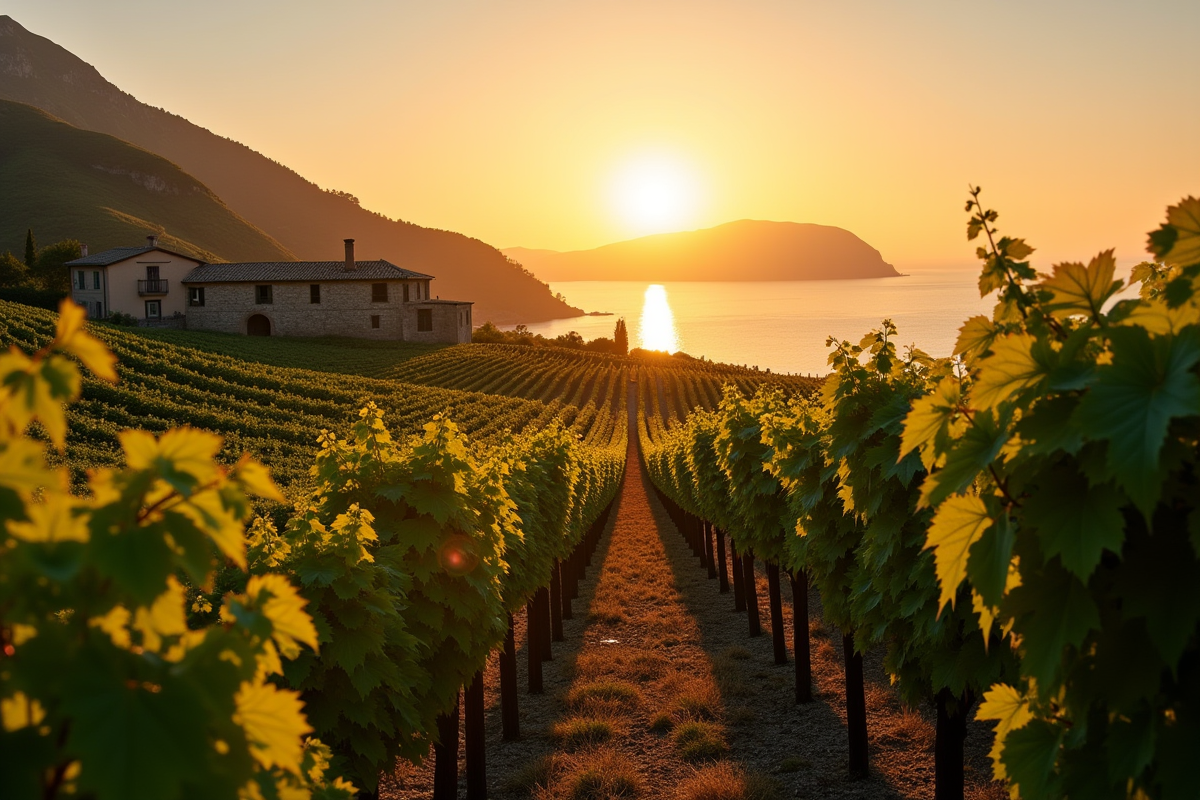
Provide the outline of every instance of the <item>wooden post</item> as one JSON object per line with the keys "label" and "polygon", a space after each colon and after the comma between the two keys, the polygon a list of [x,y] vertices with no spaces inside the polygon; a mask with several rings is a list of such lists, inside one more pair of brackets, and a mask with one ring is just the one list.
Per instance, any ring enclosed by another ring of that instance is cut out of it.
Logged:
{"label": "wooden post", "polygon": [[437,719],[437,727],[438,739],[434,746],[435,758],[433,800],[457,800],[458,794],[459,713],[459,702],[456,695],[453,711],[439,715]]}
{"label": "wooden post", "polygon": [[745,600],[748,617],[748,624],[749,636],[754,637],[761,635],[761,629],[754,564],[754,555],[752,550],[748,550],[742,557],[743,580]]}
{"label": "wooden post", "polygon": [[710,523],[704,521],[702,529],[708,574],[708,578],[712,579],[717,577],[717,567],[715,553],[712,538],[712,527]]}
{"label": "wooden post", "polygon": [[782,604],[779,565],[767,562],[766,567],[768,580],[769,600],[769,606],[771,618],[773,647],[775,664],[782,665],[787,664],[787,652],[782,613]]}
{"label": "wooden post", "polygon": [[964,800],[964,742],[966,737],[968,716],[974,698],[969,693],[964,697],[956,698],[945,688],[936,695],[937,719],[935,746],[935,800]]}
{"label": "wooden post", "polygon": [[530,694],[541,694],[543,690],[543,683],[541,649],[539,626],[540,616],[536,608],[536,592],[535,596],[528,601],[526,606],[527,618],[526,643],[528,659],[528,690]]}
{"label": "wooden post", "polygon": [[855,650],[852,634],[843,634],[843,645],[845,668],[845,686],[849,748],[849,773],[852,778],[866,778],[869,773],[869,753],[862,655]]}
{"label": "wooden post", "polygon": [[549,589],[549,596],[551,623],[552,641],[564,642],[563,617],[563,595],[561,582],[560,563],[556,558],[552,566],[551,579]]}
{"label": "wooden post", "polygon": [[487,800],[485,718],[484,675],[481,669],[474,676],[465,693],[464,736],[467,800]]}
{"label": "wooden post", "polygon": [[520,739],[519,711],[517,687],[516,651],[515,642],[515,630],[513,614],[508,613],[508,626],[504,647],[499,660],[502,733],[503,741],[514,741]]}
{"label": "wooden post", "polygon": [[544,586],[535,593],[535,606],[537,610],[539,619],[539,644],[541,648],[541,658],[543,662],[553,661],[552,642],[552,627],[549,588]]}
{"label": "wooden post", "polygon": [[560,578],[562,585],[562,620],[573,620],[572,600],[578,595],[574,577],[574,559],[573,554],[560,564]]}
{"label": "wooden post", "polygon": [[813,701],[811,666],[811,658],[808,617],[808,582],[806,572],[790,572],[793,606],[793,648],[795,656],[795,691],[797,703],[807,703]]}
{"label": "wooden post", "polygon": [[736,546],[731,546],[731,554],[733,569],[733,583],[735,606],[735,611],[739,612],[745,610],[744,574],[741,557],[737,551]]}
{"label": "wooden post", "polygon": [[715,529],[719,579],[719,593],[728,593],[730,589],[729,583],[728,568],[726,558],[725,533],[723,529],[716,527]]}

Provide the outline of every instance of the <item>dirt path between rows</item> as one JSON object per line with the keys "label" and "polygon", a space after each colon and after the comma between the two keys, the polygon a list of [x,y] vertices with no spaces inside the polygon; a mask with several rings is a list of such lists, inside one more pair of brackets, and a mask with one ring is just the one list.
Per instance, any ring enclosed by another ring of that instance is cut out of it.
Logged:
{"label": "dirt path between rows", "polygon": [[[758,576],[763,635],[749,638],[745,614],[733,612],[733,594],[720,595],[656,498],[638,456],[636,430],[631,428],[625,478],[615,509],[575,605],[575,619],[565,622],[565,642],[554,644],[554,660],[544,665],[545,693],[526,694],[524,623],[517,624],[522,740],[501,742],[497,665],[494,658],[486,670],[488,795],[496,800],[600,800],[607,797],[712,800],[807,798],[933,798],[933,729],[928,710],[906,710],[899,705],[876,658],[867,658],[867,698],[872,757],[872,777],[861,781],[849,781],[839,633],[821,623],[819,596],[810,596],[815,702],[793,704],[793,665],[774,665],[765,575]],[[1007,794],[990,779],[988,730],[974,726],[968,741],[967,798],[998,800]],[[404,766],[382,786],[381,797],[391,800],[415,800],[432,796],[432,763],[419,768]],[[785,630],[790,630],[790,602],[785,588]]]}

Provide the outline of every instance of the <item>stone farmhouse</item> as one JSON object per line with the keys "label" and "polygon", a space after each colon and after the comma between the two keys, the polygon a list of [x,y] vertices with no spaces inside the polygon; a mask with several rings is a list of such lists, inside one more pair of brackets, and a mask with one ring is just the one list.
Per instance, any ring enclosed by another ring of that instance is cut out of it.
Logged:
{"label": "stone farmhouse", "polygon": [[145,247],[116,248],[68,262],[72,280],[72,298],[98,320],[115,313],[130,314],[144,324],[267,336],[336,336],[430,343],[469,343],[472,331],[471,302],[434,299],[429,295],[432,276],[401,268],[384,260],[356,261],[353,238],[345,240],[345,261],[324,262],[208,263],[159,247],[155,236],[149,236]]}

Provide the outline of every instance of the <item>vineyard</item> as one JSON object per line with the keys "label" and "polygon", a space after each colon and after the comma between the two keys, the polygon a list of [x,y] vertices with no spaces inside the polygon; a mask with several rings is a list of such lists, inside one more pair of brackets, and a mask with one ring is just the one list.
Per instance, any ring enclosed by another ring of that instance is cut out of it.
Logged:
{"label": "vineyard", "polygon": [[[1020,797],[1200,797],[1194,758],[1200,735],[1200,532],[1196,455],[1200,446],[1200,201],[1188,197],[1149,238],[1154,260],[1134,269],[1138,297],[1120,300],[1112,251],[1037,274],[1024,240],[1001,236],[973,190],[967,237],[984,237],[980,293],[999,297],[993,316],[966,320],[951,359],[900,347],[901,333],[887,320],[857,343],[829,340],[831,374],[822,382],[662,355],[616,356],[499,344],[427,348],[272,342],[85,325],[81,308],[65,302],[58,314],[0,302],[0,500],[7,520],[0,534],[0,762],[5,798],[371,798],[399,762],[420,763],[433,748],[435,799],[457,797],[459,723],[465,724],[467,797],[485,799],[485,667],[495,657],[503,739],[520,738],[517,650],[524,643],[528,694],[544,693],[543,674],[609,522],[629,464],[645,473],[710,578],[731,589],[752,638],[769,628],[775,665],[789,662],[782,584],[791,584],[795,704],[816,703],[808,596],[815,589],[825,621],[840,631],[848,775],[863,779],[872,772],[864,655],[879,653],[895,694],[910,708],[927,702],[936,713],[935,798],[964,797],[964,741],[971,719],[994,722],[993,775]],[[655,718],[683,753],[717,759],[725,748],[716,710],[703,705]],[[623,731],[640,689],[608,683],[582,686],[605,716],[575,720],[589,731]],[[608,570],[608,584],[631,592],[649,548],[636,534],[651,505],[643,489],[635,512],[625,509],[622,544],[630,563]],[[670,646],[687,618],[675,596]],[[761,619],[759,569],[765,570],[766,620]],[[628,622],[612,611],[599,624]]]}
{"label": "vineyard", "polygon": [[[1111,250],[1039,275],[1026,261],[1033,249],[1021,239],[998,236],[995,211],[983,208],[973,189],[967,238],[983,236],[980,296],[999,293],[994,315],[965,321],[952,359],[934,359],[914,348],[899,350],[900,334],[888,320],[857,343],[829,340],[832,373],[817,396],[787,396],[772,387],[752,395],[729,386],[719,406],[671,427],[638,421],[646,468],[696,550],[724,565],[726,541],[732,547],[736,602],[747,611],[751,636],[760,630],[752,567],[756,558],[767,563],[770,616],[777,664],[786,662],[779,573],[790,574],[798,619],[810,584],[818,589],[826,618],[842,631],[850,773],[866,776],[870,763],[862,656],[882,647],[885,666],[902,698],[937,706],[936,798],[963,797],[963,741],[969,714],[995,722],[994,775],[1020,797],[1197,797],[1200,789],[1193,761],[1200,738],[1200,608],[1193,588],[1200,584],[1196,462],[1200,433],[1200,201],[1190,197],[1168,211],[1168,222],[1149,236],[1155,260],[1133,270],[1140,297],[1110,303],[1121,288]],[[797,703],[812,701],[808,630],[794,628]]]}

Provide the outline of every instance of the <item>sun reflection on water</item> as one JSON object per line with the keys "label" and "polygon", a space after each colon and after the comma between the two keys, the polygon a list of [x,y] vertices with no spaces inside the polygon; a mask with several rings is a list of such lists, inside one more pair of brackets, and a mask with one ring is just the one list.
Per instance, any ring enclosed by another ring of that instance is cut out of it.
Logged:
{"label": "sun reflection on water", "polygon": [[640,345],[643,349],[664,351],[672,353],[679,349],[679,342],[675,327],[673,315],[664,285],[649,285],[645,292],[643,305],[639,327]]}

